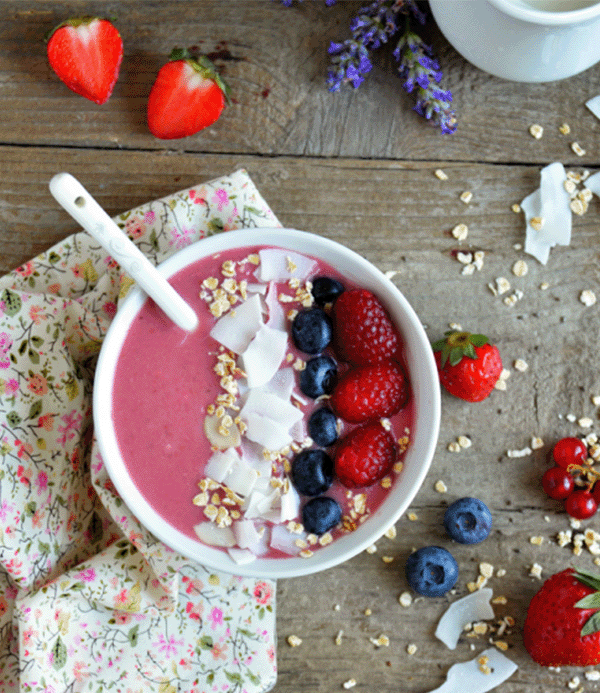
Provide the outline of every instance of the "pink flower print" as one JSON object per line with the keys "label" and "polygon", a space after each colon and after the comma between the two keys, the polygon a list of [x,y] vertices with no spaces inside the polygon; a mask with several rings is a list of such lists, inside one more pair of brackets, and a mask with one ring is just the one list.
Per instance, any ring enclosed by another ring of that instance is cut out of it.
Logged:
{"label": "pink flower print", "polygon": [[0,369],[7,369],[10,365],[10,360],[8,356],[7,356],[12,346],[13,342],[12,338],[6,333],[2,332],[0,335]]}
{"label": "pink flower print", "polygon": [[84,272],[79,264],[75,264],[71,269],[72,272],[75,278],[81,278],[84,276]]}
{"label": "pink flower print", "polygon": [[0,506],[0,522],[5,523],[8,517],[9,513],[13,513],[15,506],[11,504],[6,500],[3,500]]}
{"label": "pink flower print", "polygon": [[17,454],[20,459],[30,459],[30,456],[33,451],[33,446],[27,442],[23,442],[19,440],[16,440],[15,443],[17,446],[18,450]]}
{"label": "pink flower print", "polygon": [[195,604],[189,600],[186,604],[186,612],[190,618],[194,620],[201,621],[204,606],[202,602]]}
{"label": "pink flower print", "polygon": [[159,651],[164,653],[168,656],[172,657],[177,655],[178,648],[184,645],[184,639],[176,640],[173,635],[167,639],[162,633],[159,637],[157,642],[153,643],[154,646],[158,647]]}
{"label": "pink flower print", "polygon": [[47,394],[48,390],[48,383],[46,378],[39,374],[34,374],[28,377],[28,383],[27,388],[36,395],[41,396]]}
{"label": "pink flower print", "polygon": [[169,241],[169,245],[174,246],[178,249],[183,248],[190,244],[193,240],[193,230],[182,227],[181,229],[173,228],[171,231],[171,240]]}
{"label": "pink flower print", "polygon": [[129,595],[128,590],[124,587],[113,599],[115,606],[125,605],[127,603]]}
{"label": "pink flower print", "polygon": [[94,568],[88,568],[75,575],[78,579],[84,582],[93,582],[96,578],[96,573]]}
{"label": "pink flower print", "polygon": [[54,294],[58,294],[61,290],[61,284],[57,283],[55,283],[48,286],[47,289],[48,292]]}
{"label": "pink flower print", "polygon": [[40,471],[35,481],[35,485],[38,489],[38,495],[40,495],[47,490],[48,486],[48,477],[45,471]]}
{"label": "pink flower print", "polygon": [[223,661],[227,659],[226,651],[227,653],[227,645],[222,645],[218,643],[215,643],[211,651],[214,660],[222,659]]}
{"label": "pink flower print", "polygon": [[228,193],[225,189],[220,188],[215,191],[212,200],[216,205],[220,212],[229,201]]}
{"label": "pink flower print", "polygon": [[212,624],[213,631],[217,626],[223,625],[223,614],[222,610],[217,607],[213,607],[208,617]]}
{"label": "pink flower print", "polygon": [[148,225],[152,224],[155,220],[156,216],[154,211],[152,210],[148,210],[144,215],[144,223],[148,224]]}
{"label": "pink flower print", "polygon": [[17,380],[15,379],[10,379],[5,383],[4,390],[6,394],[12,394],[16,393],[19,389],[19,385]]}
{"label": "pink flower print", "polygon": [[16,273],[23,277],[27,277],[33,274],[34,270],[34,264],[30,261],[14,270]]}
{"label": "pink flower print", "polygon": [[134,218],[129,220],[126,224],[126,231],[133,239],[137,239],[144,235],[145,231],[144,226],[142,222],[139,218]]}
{"label": "pink flower print", "polygon": [[53,430],[54,426],[54,415],[50,413],[39,417],[38,422],[38,427],[42,428],[49,432]]}
{"label": "pink flower print", "polygon": [[116,260],[110,256],[107,256],[104,260],[105,265],[106,264],[107,268],[112,269],[118,266],[118,264]]}
{"label": "pink flower print", "polygon": [[64,446],[68,440],[74,438],[81,425],[83,417],[75,408],[69,413],[61,416],[62,421],[64,422],[64,426],[58,426],[58,431],[63,434],[57,441],[59,444]]}
{"label": "pink flower print", "polygon": [[113,616],[116,623],[120,625],[125,625],[132,621],[132,615],[126,612],[120,611],[114,611]]}
{"label": "pink flower print", "polygon": [[104,303],[103,308],[104,312],[111,317],[114,317],[117,311],[117,306],[114,302],[110,301]]}
{"label": "pink flower print", "polygon": [[262,581],[257,583],[256,583],[253,594],[258,604],[262,605],[266,605],[270,604],[272,600],[273,592],[272,587],[266,582]]}
{"label": "pink flower print", "polygon": [[30,319],[35,325],[39,325],[45,317],[43,314],[43,310],[41,306],[35,305],[30,308],[29,315]]}
{"label": "pink flower print", "polygon": [[7,612],[8,608],[8,603],[5,597],[4,596],[0,596],[0,619]]}
{"label": "pink flower print", "polygon": [[85,662],[81,661],[76,661],[73,666],[73,675],[76,680],[81,682],[82,681],[89,676],[88,666]]}

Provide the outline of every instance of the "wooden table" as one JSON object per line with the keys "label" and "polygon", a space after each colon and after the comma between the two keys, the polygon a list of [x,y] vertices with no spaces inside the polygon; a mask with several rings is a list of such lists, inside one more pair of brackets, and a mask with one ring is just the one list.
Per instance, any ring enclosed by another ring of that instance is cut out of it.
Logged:
{"label": "wooden table", "polygon": [[[416,309],[432,339],[440,337],[452,322],[489,335],[499,346],[509,377],[505,391],[495,391],[481,404],[468,404],[443,393],[441,433],[432,467],[411,508],[417,519],[400,519],[396,539],[381,538],[374,554],[365,553],[325,573],[278,583],[279,676],[276,693],[333,692],[354,677],[357,691],[421,693],[440,686],[451,663],[468,660],[487,645],[489,635],[463,640],[453,652],[434,638],[435,625],[448,604],[465,593],[483,561],[506,573],[487,582],[508,603],[496,607],[497,617],[513,616],[517,623],[503,637],[519,670],[497,690],[502,693],[562,691],[576,674],[587,691],[598,689],[577,668],[554,672],[535,666],[522,646],[521,629],[528,603],[542,582],[528,573],[536,562],[547,576],[572,564],[593,570],[593,555],[557,546],[556,534],[570,525],[559,503],[546,499],[539,484],[552,443],[561,436],[589,433],[599,422],[591,396],[600,393],[599,311],[578,300],[583,289],[599,290],[599,200],[593,199],[586,215],[574,216],[572,245],[553,249],[546,267],[523,253],[524,219],[510,209],[538,186],[541,167],[558,160],[570,171],[600,166],[600,124],[583,103],[600,92],[600,71],[594,68],[565,82],[538,85],[514,84],[484,74],[461,59],[431,23],[425,32],[446,72],[444,86],[453,92],[459,123],[457,134],[443,136],[411,111],[412,101],[401,89],[390,52],[383,50],[363,87],[330,95],[324,85],[329,40],[345,38],[350,18],[362,2],[347,1],[328,9],[323,2],[296,3],[289,10],[270,0],[181,0],[61,3],[11,0],[0,4],[0,269],[8,271],[77,229],[48,193],[48,180],[60,169],[76,174],[112,215],[197,182],[245,167],[283,224],[324,235],[348,245],[386,271],[396,272],[393,279]],[[161,141],[150,136],[145,123],[145,105],[154,76],[174,44],[199,46],[212,56],[233,89],[234,103],[214,126],[185,140]],[[46,65],[43,34],[66,17],[90,12],[114,16],[126,44],[120,80],[109,103],[100,107],[69,92]],[[429,543],[450,547],[461,567],[456,594],[401,606],[397,599],[407,588],[402,566],[412,549]],[[494,517],[494,531],[484,543],[472,547],[451,544],[440,524],[446,504],[467,494],[488,502]],[[483,269],[464,277],[455,250],[484,250]],[[487,287],[504,276],[523,297],[511,307]],[[469,239],[460,245],[449,232],[460,221],[469,225]],[[519,458],[506,454],[530,446],[533,435],[543,438],[543,447]],[[473,445],[455,453],[447,448],[460,435],[468,435]],[[510,268],[521,258],[528,264],[528,275],[517,278]],[[390,647],[375,647],[370,639],[387,634]],[[573,418],[592,417],[593,428],[583,430]],[[533,122],[545,127],[539,140],[528,133]],[[302,646],[291,648],[286,639],[293,634],[302,638]],[[570,146],[576,140],[587,153],[578,157]],[[459,198],[467,189],[474,195],[468,205]],[[525,372],[513,367],[517,358],[529,365]],[[438,479],[447,485],[445,494],[434,489]],[[570,124],[570,135],[558,132],[562,123]],[[433,175],[441,167],[449,179]],[[541,547],[529,539],[543,536]]]}

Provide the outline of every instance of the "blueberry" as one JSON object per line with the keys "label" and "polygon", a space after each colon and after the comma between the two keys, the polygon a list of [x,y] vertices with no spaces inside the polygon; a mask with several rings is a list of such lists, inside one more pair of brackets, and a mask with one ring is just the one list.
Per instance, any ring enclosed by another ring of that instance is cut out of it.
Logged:
{"label": "blueberry", "polygon": [[327,496],[319,496],[308,501],[304,506],[302,512],[303,523],[305,530],[309,533],[320,535],[335,527],[341,521],[342,515],[342,511],[340,506],[335,499]]}
{"label": "blueberry", "polygon": [[308,421],[308,433],[316,445],[323,447],[329,447],[338,439],[337,418],[331,410],[325,407],[314,410]]}
{"label": "blueberry", "polygon": [[333,472],[334,464],[332,459],[323,450],[317,449],[308,449],[301,452],[293,459],[291,473],[293,484],[300,493],[307,496],[317,496],[328,490],[333,481]]}
{"label": "blueberry", "polygon": [[309,354],[319,354],[326,348],[331,341],[333,332],[331,320],[322,308],[314,307],[299,312],[294,319],[292,325],[292,336],[294,343],[299,350]]}
{"label": "blueberry", "polygon": [[312,283],[312,294],[316,303],[321,306],[334,302],[345,289],[343,285],[337,280],[326,276],[322,276],[314,279]]}
{"label": "blueberry", "polygon": [[444,527],[453,540],[463,544],[474,544],[483,541],[490,534],[492,523],[492,516],[490,510],[481,500],[470,497],[464,497],[451,504],[447,509],[444,516]]}
{"label": "blueberry", "polygon": [[438,597],[443,595],[453,588],[458,578],[458,566],[452,554],[442,547],[434,546],[428,546],[417,550],[408,557],[405,568],[406,577],[410,587],[423,596],[432,597]]}
{"label": "blueberry", "polygon": [[334,389],[337,379],[337,366],[334,360],[328,356],[318,356],[307,361],[306,366],[300,373],[300,388],[303,393],[312,398],[315,399],[324,394],[330,394]]}

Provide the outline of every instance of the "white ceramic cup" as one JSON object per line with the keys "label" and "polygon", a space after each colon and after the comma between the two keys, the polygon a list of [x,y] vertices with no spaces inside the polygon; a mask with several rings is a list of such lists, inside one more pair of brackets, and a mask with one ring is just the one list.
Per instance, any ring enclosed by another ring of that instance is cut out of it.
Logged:
{"label": "white ceramic cup", "polygon": [[600,0],[430,0],[430,6],[436,22],[449,43],[469,62],[492,75],[519,82],[546,82],[568,78],[585,70],[600,61]]}

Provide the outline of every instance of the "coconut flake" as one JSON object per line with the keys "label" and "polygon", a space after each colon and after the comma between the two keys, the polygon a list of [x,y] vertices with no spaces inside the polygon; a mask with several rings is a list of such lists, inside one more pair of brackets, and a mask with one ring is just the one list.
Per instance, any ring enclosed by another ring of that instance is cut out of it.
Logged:
{"label": "coconut flake", "polygon": [[279,521],[282,522],[293,520],[300,514],[300,497],[293,485],[289,483],[287,490],[281,495],[280,504],[280,517]]}
{"label": "coconut flake", "polygon": [[600,197],[600,171],[590,176],[585,180],[583,184],[585,188],[590,190],[591,192]]}
{"label": "coconut flake", "polygon": [[241,355],[242,367],[247,376],[247,381],[250,388],[259,387],[269,382],[277,371],[285,355],[287,348],[287,332],[273,329],[263,324]]}
{"label": "coconut flake", "polygon": [[236,457],[233,461],[227,473],[222,482],[225,485],[235,493],[244,497],[248,496],[251,492],[258,478],[258,472],[253,468],[244,460],[239,457],[236,452]]}
{"label": "coconut flake", "polygon": [[237,306],[218,320],[210,331],[210,336],[227,348],[237,354],[242,354],[247,348],[263,324],[263,318],[260,296],[256,294]]}
{"label": "coconut flake", "polygon": [[315,266],[315,262],[306,256],[287,250],[283,250],[272,248],[267,248],[259,251],[260,264],[255,274],[258,280],[263,282],[278,281],[286,281],[293,277],[302,280],[309,276],[312,270]]}
{"label": "coconut flake", "polygon": [[256,547],[260,544],[261,536],[257,530],[254,521],[247,519],[243,519],[233,523],[232,529],[238,546],[243,549],[250,549],[254,551]]}
{"label": "coconut flake", "polygon": [[207,463],[204,472],[205,476],[219,483],[224,481],[231,469],[232,464],[237,460],[239,461],[239,456],[235,449],[231,448],[224,451],[218,451],[212,454]]}
{"label": "coconut flake", "polygon": [[600,95],[593,97],[584,103],[590,111],[600,120]]}
{"label": "coconut flake", "polygon": [[435,632],[436,637],[442,641],[449,649],[455,649],[466,624],[475,621],[488,620],[494,618],[494,612],[490,602],[493,592],[490,588],[483,588],[467,595],[451,604],[445,612],[439,622]]}
{"label": "coconut flake", "polygon": [[290,532],[285,525],[277,525],[272,528],[270,546],[275,549],[289,555],[298,555],[302,549],[297,545],[298,539],[303,540],[307,537],[305,532],[298,534]]}
{"label": "coconut flake", "polygon": [[290,444],[293,439],[288,429],[275,422],[273,419],[254,413],[247,414],[246,422],[247,428],[244,434],[251,440],[262,445],[266,449],[272,451],[278,451]]}
{"label": "coconut flake", "polygon": [[245,565],[250,563],[256,560],[256,555],[250,551],[246,549],[236,548],[229,548],[228,553],[235,563],[239,565]]}
{"label": "coconut flake", "polygon": [[249,415],[256,414],[270,419],[279,424],[287,431],[296,423],[303,418],[303,412],[299,408],[292,405],[289,399],[283,399],[272,393],[264,390],[252,389],[249,393],[245,403],[240,412],[240,418],[244,421],[248,420]]}
{"label": "coconut flake", "polygon": [[279,300],[278,295],[277,286],[275,282],[270,282],[268,290],[265,299],[266,306],[268,311],[267,325],[272,328],[285,331],[287,328],[287,323],[286,314],[283,306]]}
{"label": "coconut flake", "polygon": [[[463,693],[467,691],[471,693],[485,693],[499,685],[509,678],[518,669],[517,665],[504,655],[496,648],[488,648],[474,659],[467,662],[454,664],[448,671],[446,681],[439,687],[429,693]],[[482,670],[481,663],[483,657],[486,662],[486,674]]]}
{"label": "coconut flake", "polygon": [[202,522],[194,526],[194,531],[202,542],[209,545],[230,548],[235,546],[236,542],[234,534],[230,527],[220,527],[211,522]]}

